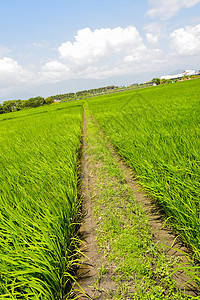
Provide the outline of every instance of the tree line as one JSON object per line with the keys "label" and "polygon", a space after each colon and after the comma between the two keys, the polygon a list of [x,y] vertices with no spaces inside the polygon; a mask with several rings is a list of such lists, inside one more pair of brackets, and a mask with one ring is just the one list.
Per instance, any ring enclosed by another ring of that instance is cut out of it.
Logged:
{"label": "tree line", "polygon": [[52,97],[45,98],[38,96],[38,97],[27,99],[29,100],[20,100],[22,99],[14,100],[8,100],[3,102],[3,104],[0,104],[0,114],[12,112],[21,110],[25,108],[30,108],[37,107],[50,104],[54,102],[54,98]]}
{"label": "tree line", "polygon": [[83,98],[92,96],[100,94],[105,92],[111,89],[116,89],[119,87],[115,86],[106,86],[108,87],[103,87],[87,90],[79,91],[75,93],[68,93],[60,94],[53,96],[52,97],[56,100],[63,100],[68,101],[80,98]]}
{"label": "tree line", "polygon": [[[110,86],[103,87],[80,91],[73,93],[73,92],[54,95],[47,98],[40,97],[40,96],[26,100],[20,100],[22,99],[4,101],[3,104],[0,104],[0,114],[5,113],[17,111],[27,108],[31,108],[53,103],[59,101],[64,102],[76,100],[94,96],[101,95],[112,92],[116,91],[120,91],[124,89],[125,87],[126,86],[120,87],[112,85]],[[126,88],[135,88],[138,86],[142,86],[146,84],[134,84]]]}
{"label": "tree line", "polygon": [[70,93],[59,94],[54,96],[51,96],[45,99],[45,98],[38,96],[34,98],[31,98],[27,100],[20,100],[22,99],[14,100],[8,100],[3,102],[3,104],[0,104],[0,114],[12,112],[21,110],[26,108],[30,108],[42,106],[48,104],[53,104],[55,100],[68,101],[75,100],[81,98],[91,97],[91,96],[100,94],[112,89],[112,90],[118,88],[118,87],[113,86],[109,86],[107,87],[103,87],[94,89],[79,91],[75,93],[72,92]]}

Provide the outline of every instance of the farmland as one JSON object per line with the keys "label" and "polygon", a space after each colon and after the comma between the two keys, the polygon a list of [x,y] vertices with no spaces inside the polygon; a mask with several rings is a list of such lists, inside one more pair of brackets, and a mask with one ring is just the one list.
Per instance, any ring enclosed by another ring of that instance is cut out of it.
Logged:
{"label": "farmland", "polygon": [[[87,142],[90,147],[87,153],[92,171],[99,172],[99,183],[95,182],[95,175],[91,175],[94,187],[92,196],[96,219],[105,221],[99,221],[101,227],[98,236],[100,248],[106,244],[110,252],[106,254],[112,265],[114,260],[116,281],[124,283],[111,299],[122,299],[125,294],[125,280],[129,281],[128,289],[134,299],[151,299],[146,296],[149,291],[152,299],[188,299],[181,296],[168,277],[173,268],[173,263],[166,260],[154,244],[153,237],[147,218],[137,204],[126,183],[120,168],[116,164],[107,146],[106,138],[110,141],[116,151],[133,171],[139,183],[161,210],[167,223],[179,234],[191,250],[195,259],[200,260],[200,221],[199,216],[200,138],[199,116],[200,112],[200,79],[196,80],[130,91],[87,99],[22,110],[0,116],[0,268],[0,291],[1,299],[30,299],[59,300],[69,298],[72,274],[76,264],[77,228],[81,207],[79,192],[79,160],[83,127],[84,109],[88,118],[86,124]],[[135,295],[132,287],[133,273],[136,282]],[[118,255],[122,255],[121,262]]]}
{"label": "farmland", "polygon": [[200,108],[200,80],[195,80],[190,82],[178,83],[171,85],[159,86],[155,88],[150,88],[135,92],[129,92],[116,96],[111,95],[102,99],[96,99],[90,102],[90,106],[97,120],[110,140],[117,150],[127,163],[134,171],[139,181],[148,192],[151,197],[158,203],[168,217],[168,221],[178,232],[195,253],[195,257],[200,260],[200,232],[199,203],[200,187],[199,183],[200,175],[200,126],[199,122]]}
{"label": "farmland", "polygon": [[4,115],[0,118],[1,129],[0,136],[0,197],[1,201],[0,212],[0,247],[1,251],[0,266],[1,273],[0,282],[0,291],[1,299],[62,299],[66,294],[69,283],[68,271],[72,269],[74,259],[72,255],[73,243],[75,232],[79,201],[77,197],[77,160],[79,152],[82,123],[82,107],[69,105],[59,109],[55,106],[38,108]]}

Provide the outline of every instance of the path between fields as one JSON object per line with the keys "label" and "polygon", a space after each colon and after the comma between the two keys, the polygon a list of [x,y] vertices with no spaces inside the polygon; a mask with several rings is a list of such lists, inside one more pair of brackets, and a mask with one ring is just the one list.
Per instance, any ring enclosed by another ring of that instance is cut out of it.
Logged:
{"label": "path between fields", "polygon": [[[98,124],[93,117],[84,114],[83,135],[82,174],[82,184],[83,204],[82,209],[84,214],[80,231],[83,241],[81,248],[83,254],[82,261],[82,265],[78,272],[78,285],[74,288],[80,290],[79,285],[85,292],[75,292],[77,299],[134,299],[134,294],[138,288],[135,282],[137,275],[133,274],[132,278],[120,275],[119,263],[114,255],[114,251],[112,246],[107,237],[103,239],[100,237],[110,233],[105,231],[104,210],[112,214],[114,210],[120,210],[121,227],[132,226],[132,221],[129,215],[129,210],[126,210],[130,196],[127,191],[130,190],[132,195],[136,202],[143,206],[144,215],[148,216],[153,243],[159,245],[158,249],[163,249],[164,245],[166,255],[169,260],[179,257],[179,261],[189,267],[187,259],[181,252],[187,252],[181,241],[164,223],[161,215],[158,210],[138,184],[134,178],[132,170],[126,165],[115,151],[112,146],[101,131]],[[98,148],[91,142],[96,133],[96,143],[103,140],[107,147],[120,172],[124,177],[124,179],[117,178],[117,175],[111,178],[107,173],[108,169],[104,166],[106,153],[101,152],[101,148]],[[186,294],[196,296],[190,284],[185,284],[190,278],[181,270],[174,273],[172,277],[176,280],[179,290],[185,292]],[[115,193],[110,199],[116,197],[119,201],[110,202],[110,207],[102,201],[102,190],[105,197],[109,190],[105,191],[105,187],[112,183]],[[170,295],[168,289],[160,275],[159,270],[154,282],[163,288],[162,295]],[[151,292],[152,287],[146,288],[143,282],[145,293],[151,293],[156,295],[154,291]],[[152,271],[157,269],[156,263],[151,259]],[[93,123],[96,128],[96,132],[92,131],[88,126]],[[113,261],[109,258],[113,256]],[[136,299],[144,299],[142,297]],[[121,266],[122,272],[124,272]]]}

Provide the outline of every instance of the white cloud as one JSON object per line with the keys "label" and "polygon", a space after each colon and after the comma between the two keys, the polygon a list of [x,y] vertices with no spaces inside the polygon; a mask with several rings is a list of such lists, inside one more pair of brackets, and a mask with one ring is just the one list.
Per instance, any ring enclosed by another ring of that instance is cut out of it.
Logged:
{"label": "white cloud", "polygon": [[43,66],[42,66],[40,74],[39,79],[41,82],[44,81],[56,82],[64,79],[68,79],[70,75],[69,69],[68,66],[60,62],[55,60],[47,63]]}
{"label": "white cloud", "polygon": [[148,32],[150,33],[159,35],[162,34],[163,28],[163,24],[160,22],[150,22],[152,23],[145,24],[144,29]]}
{"label": "white cloud", "polygon": [[145,24],[144,28],[147,33],[146,34],[146,38],[147,42],[153,46],[158,46],[160,41],[160,39],[164,38],[166,35],[166,25],[161,22],[150,22],[152,23]]}
{"label": "white cloud", "polygon": [[151,33],[147,33],[146,36],[147,41],[151,44],[153,45],[157,45],[158,43],[158,35],[155,35]]}
{"label": "white cloud", "polygon": [[199,54],[200,56],[200,24],[197,25],[192,27],[193,26],[187,26],[184,28],[180,28],[173,31],[170,35],[171,43],[171,47],[175,50],[176,54],[183,55],[194,55]]}
{"label": "white cloud", "polygon": [[126,72],[134,72],[139,66],[141,62],[152,61],[153,63],[155,52],[158,57],[158,53],[156,49],[151,50],[146,47],[137,29],[133,26],[125,28],[118,27],[113,29],[109,28],[105,28],[97,29],[93,31],[89,28],[85,28],[78,31],[74,42],[69,41],[62,43],[58,50],[60,56],[60,60],[50,62],[43,66],[40,74],[43,79],[47,78],[53,81],[70,78],[106,78],[112,76],[123,74]]}
{"label": "white cloud", "polygon": [[32,46],[33,44],[33,47],[38,48],[40,48],[44,46],[42,43],[39,43],[33,42]]}
{"label": "white cloud", "polygon": [[157,0],[149,0],[150,5],[154,6],[146,13],[152,18],[156,18],[159,17],[160,19],[165,20],[169,19],[175,15],[180,9],[185,8],[189,8],[197,4],[198,3],[200,3],[200,0],[161,0],[163,1]]}
{"label": "white cloud", "polygon": [[26,70],[16,61],[11,58],[5,57],[2,59],[0,59],[0,87],[10,86],[17,84],[26,82],[30,80],[32,76],[31,73]]}
{"label": "white cloud", "polygon": [[120,52],[125,50],[127,51],[134,47],[136,48],[143,42],[138,32],[135,27],[131,26],[124,29],[119,27],[113,29],[107,28],[97,29],[92,31],[88,28],[83,29],[78,31],[77,35],[75,37],[75,42],[73,43],[68,41],[60,46],[59,50],[61,57],[66,59],[75,61],[77,64],[90,63],[97,61],[101,58],[106,56],[112,52]]}

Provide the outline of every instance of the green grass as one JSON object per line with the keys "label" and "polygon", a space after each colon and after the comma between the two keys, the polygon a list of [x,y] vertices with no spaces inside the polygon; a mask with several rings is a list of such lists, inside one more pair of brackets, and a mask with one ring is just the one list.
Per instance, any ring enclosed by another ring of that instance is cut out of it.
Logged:
{"label": "green grass", "polygon": [[148,192],[159,204],[169,218],[170,222],[192,249],[197,259],[200,260],[200,221],[199,214],[200,208],[199,203],[200,187],[199,183],[200,177],[200,126],[199,122],[200,110],[200,79],[171,85],[167,85],[149,88],[138,91],[132,91],[116,95],[112,95],[105,97],[99,97],[88,102],[96,118],[114,146],[127,163],[131,166],[139,180]]}
{"label": "green grass", "polygon": [[[50,300],[67,298],[70,287],[70,273],[76,263],[74,253],[77,216],[80,203],[77,196],[78,162],[82,125],[82,102],[77,101],[71,103],[52,105],[8,114],[0,115],[0,278],[0,291],[1,299],[32,299]],[[200,172],[200,128],[199,124],[200,106],[200,79],[187,82],[155,87],[98,97],[88,100],[89,105],[101,126],[118,152],[131,167],[146,190],[159,204],[168,217],[169,221],[193,250],[195,258],[200,260],[200,222],[199,218]],[[123,182],[123,178],[108,152],[97,137],[97,146],[94,154],[97,161],[107,160],[100,175],[109,174],[106,186],[100,182],[97,188],[100,192],[95,213],[101,212],[107,220],[103,228],[105,235],[99,235],[99,246],[106,244],[112,251],[107,262],[115,262],[117,266],[114,276],[115,282],[126,280],[134,280],[134,289],[130,299],[162,299],[167,295],[173,299],[182,298],[167,278],[171,266],[153,246],[148,229],[148,223],[135,204]],[[131,293],[130,285],[119,284],[112,299],[123,299],[127,293]],[[106,275],[110,264],[102,266],[100,277]],[[120,181],[118,193],[113,185],[116,178]],[[154,262],[150,261],[151,256],[160,258]],[[158,285],[155,278],[162,278]],[[126,193],[126,202],[121,201]],[[117,257],[125,257],[120,262]],[[153,298],[148,298],[147,291]],[[149,252],[153,255],[143,255]],[[137,251],[138,257],[133,256]]]}
{"label": "green grass", "polygon": [[[134,199],[132,191],[130,187],[126,182],[124,173],[117,161],[116,157],[109,148],[107,142],[87,110],[87,124],[86,131],[87,153],[87,161],[90,172],[91,180],[90,191],[94,213],[97,223],[97,243],[100,249],[100,254],[103,258],[96,281],[95,287],[103,292],[104,299],[156,299],[190,299],[190,297],[185,295],[183,291],[178,290],[172,279],[171,275],[177,262],[174,258],[167,258],[161,249],[153,242],[153,238],[148,218],[140,204]],[[101,290],[101,282],[107,282],[107,276],[111,276],[114,283],[114,288],[107,290]]]}
{"label": "green grass", "polygon": [[77,170],[82,124],[82,106],[72,104],[61,104],[38,108],[0,116],[0,207],[0,291],[1,299],[63,299],[68,291],[71,271],[73,266],[73,247],[79,201],[77,197]]}

